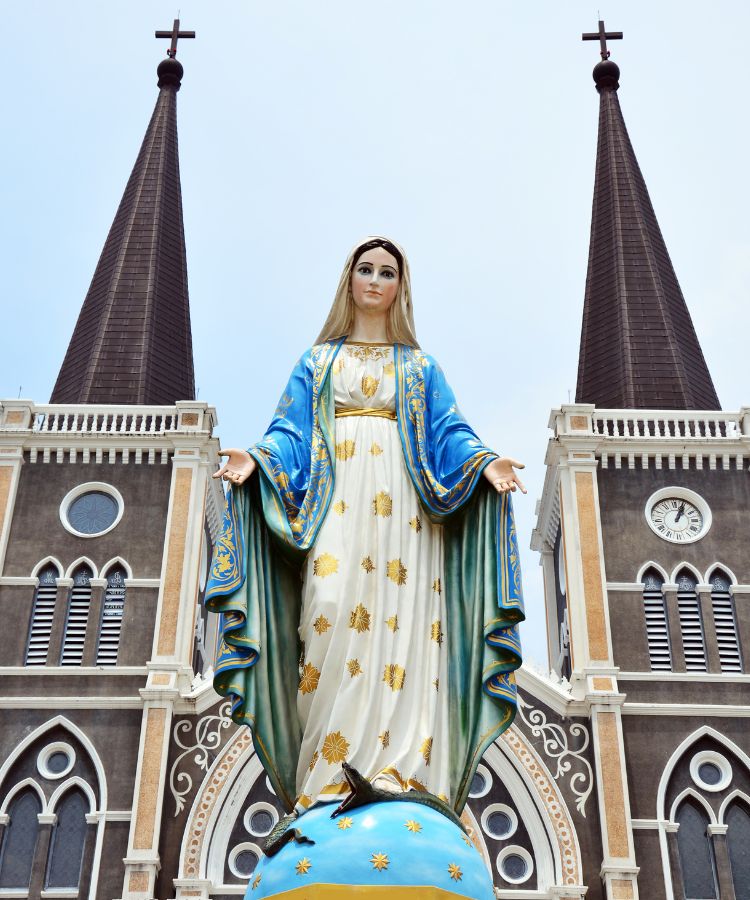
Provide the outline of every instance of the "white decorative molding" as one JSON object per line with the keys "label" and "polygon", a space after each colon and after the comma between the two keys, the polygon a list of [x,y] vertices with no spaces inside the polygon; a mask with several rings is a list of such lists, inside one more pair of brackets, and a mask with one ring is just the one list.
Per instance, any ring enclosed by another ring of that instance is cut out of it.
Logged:
{"label": "white decorative molding", "polygon": [[[189,756],[201,771],[207,772],[211,763],[210,755],[220,747],[224,737],[222,733],[233,724],[229,715],[231,708],[231,701],[225,701],[219,708],[216,714],[207,715],[197,721],[189,719],[181,719],[176,722],[173,731],[174,742],[183,752],[176,757],[169,774],[169,787],[175,803],[175,817],[185,808],[185,797],[189,795],[193,787],[193,777],[188,773],[179,769],[181,765]],[[189,744],[183,743],[183,736],[193,742]]]}
{"label": "white decorative molding", "polygon": [[[750,718],[750,706],[742,705],[698,704],[669,704],[625,702],[622,707],[622,713],[629,715],[656,716],[714,717],[731,717]],[[694,673],[695,682],[700,684],[702,673]]]}
{"label": "white decorative molding", "polygon": [[102,577],[106,577],[109,570],[116,565],[120,565],[125,570],[126,588],[133,580],[132,569],[128,562],[123,558],[119,556],[115,556],[106,563],[102,565],[101,570]]}
{"label": "white decorative molding", "polygon": [[[98,538],[111,531],[118,525],[122,518],[124,511],[124,500],[119,490],[109,483],[96,481],[78,484],[65,495],[59,507],[59,514],[60,522],[67,531],[79,538],[88,539]],[[117,512],[112,522],[105,528],[100,531],[90,533],[78,531],[69,520],[68,516],[71,505],[79,498],[90,493],[98,493],[107,495],[114,501],[117,507]]]}
{"label": "white decorative molding", "polygon": [[562,726],[547,720],[547,716],[542,710],[531,707],[519,693],[518,698],[518,713],[532,737],[542,737],[544,753],[557,765],[552,775],[557,780],[569,774],[574,766],[580,768],[570,776],[568,786],[576,798],[576,807],[584,817],[586,802],[593,789],[594,781],[591,765],[584,755],[590,743],[590,733],[583,723],[573,722],[569,726],[570,737],[579,741],[579,746],[574,749],[569,744],[569,735]]}
{"label": "white decorative molding", "polygon": [[750,808],[750,796],[739,789],[735,789],[723,800],[718,816],[718,820],[719,824],[725,824],[725,819],[726,813],[732,802],[738,799],[743,800],[747,807]]}
{"label": "white decorative molding", "polygon": [[51,564],[57,568],[58,572],[58,577],[62,576],[64,571],[64,567],[60,561],[54,556],[47,556],[35,565],[30,575],[34,578],[37,578],[40,571],[48,565]]}

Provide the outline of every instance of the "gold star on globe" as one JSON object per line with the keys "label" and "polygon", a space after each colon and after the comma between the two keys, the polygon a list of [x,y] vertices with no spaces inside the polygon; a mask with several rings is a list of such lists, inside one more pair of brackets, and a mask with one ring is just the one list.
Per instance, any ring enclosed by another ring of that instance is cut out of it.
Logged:
{"label": "gold star on globe", "polygon": [[389,864],[389,859],[387,855],[383,853],[373,853],[370,860],[375,870],[382,871],[388,868]]}
{"label": "gold star on globe", "polygon": [[307,874],[312,866],[312,864],[309,859],[305,857],[298,861],[295,868],[298,875],[302,875]]}
{"label": "gold star on globe", "polygon": [[422,825],[418,822],[414,820],[407,820],[404,824],[407,829],[408,830],[413,833],[419,833],[422,829]]}
{"label": "gold star on globe", "polygon": [[261,881],[262,875],[258,874],[254,880],[252,886],[252,890],[255,890],[259,885]]}
{"label": "gold star on globe", "polygon": [[460,867],[456,863],[452,863],[448,865],[448,872],[452,880],[456,881],[460,881],[462,878],[462,872]]}
{"label": "gold star on globe", "polygon": [[343,817],[338,823],[337,827],[341,830],[346,830],[352,827],[353,821],[352,817]]}

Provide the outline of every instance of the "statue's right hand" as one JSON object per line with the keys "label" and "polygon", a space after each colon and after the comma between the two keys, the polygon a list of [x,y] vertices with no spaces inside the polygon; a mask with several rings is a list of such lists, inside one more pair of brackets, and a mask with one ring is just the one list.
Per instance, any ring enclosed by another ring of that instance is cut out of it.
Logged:
{"label": "statue's right hand", "polygon": [[245,482],[255,470],[257,466],[256,462],[253,458],[246,450],[234,448],[219,451],[219,456],[229,457],[217,472],[213,474],[212,478],[221,478],[233,484],[239,485]]}

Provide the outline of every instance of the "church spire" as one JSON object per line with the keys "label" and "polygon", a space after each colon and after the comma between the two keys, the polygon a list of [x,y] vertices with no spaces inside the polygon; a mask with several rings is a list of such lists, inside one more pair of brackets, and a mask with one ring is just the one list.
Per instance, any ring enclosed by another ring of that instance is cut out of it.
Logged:
{"label": "church spire", "polygon": [[589,256],[579,360],[576,401],[606,408],[637,409],[720,409],[719,402],[627,132],[618,98],[620,68],[610,59],[605,40],[623,37],[621,33],[607,33],[601,21],[597,33],[583,35],[583,40],[600,40],[602,61],[592,71],[600,98],[599,128]]}
{"label": "church spire", "polygon": [[156,32],[156,36],[172,38],[167,57],[157,68],[159,95],[139,153],[97,265],[51,397],[51,403],[171,405],[177,401],[194,399],[195,390],[176,120],[176,97],[184,70],[175,57],[178,37],[195,37],[194,32],[180,32],[177,19],[171,32]]}

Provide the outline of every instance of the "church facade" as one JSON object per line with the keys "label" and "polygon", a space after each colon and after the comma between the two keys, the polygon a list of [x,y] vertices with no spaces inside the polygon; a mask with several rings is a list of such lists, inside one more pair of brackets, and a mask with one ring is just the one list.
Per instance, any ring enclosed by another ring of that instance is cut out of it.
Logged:
{"label": "church facade", "polygon": [[[201,603],[223,507],[222,487],[209,477],[218,465],[217,415],[195,395],[177,138],[176,102],[183,72],[173,48],[158,69],[159,91],[152,119],[102,252],[49,404],[0,400],[0,603],[6,628],[0,647],[0,898],[225,899],[245,895],[266,837],[283,813],[245,729],[233,724],[211,678],[218,628]],[[630,142],[618,99],[619,73],[602,40],[602,61],[593,72],[601,110],[576,402],[552,410],[545,482],[532,541],[543,567],[551,673],[520,669],[517,720],[485,753],[474,780],[463,819],[501,898],[620,900],[750,899],[750,568],[745,539],[750,513],[750,409],[722,411]]]}

